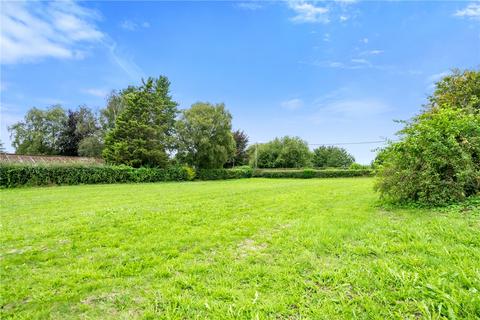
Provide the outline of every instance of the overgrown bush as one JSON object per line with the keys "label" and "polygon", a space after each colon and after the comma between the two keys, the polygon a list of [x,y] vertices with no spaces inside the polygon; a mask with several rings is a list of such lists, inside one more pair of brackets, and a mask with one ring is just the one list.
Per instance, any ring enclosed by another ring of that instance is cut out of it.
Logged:
{"label": "overgrown bush", "polygon": [[339,169],[333,170],[316,170],[312,169],[294,170],[278,170],[258,169],[253,172],[253,177],[274,178],[301,178],[305,179],[312,178],[324,178],[347,177],[364,177],[373,175],[373,170],[368,169],[354,170],[343,170]]}
{"label": "overgrown bush", "polygon": [[56,185],[95,184],[126,183],[129,182],[149,182],[172,181],[185,181],[192,180],[194,176],[192,168],[177,166],[164,169],[152,168],[141,168],[137,169],[126,166],[70,166],[65,165],[45,166],[0,165],[0,187],[6,187]]}
{"label": "overgrown bush", "polygon": [[443,106],[424,113],[407,123],[404,129],[400,131],[401,141],[393,143],[381,152],[379,157],[379,178],[376,184],[376,188],[386,200],[399,203],[415,202],[426,205],[441,205],[461,200],[480,191],[480,114],[466,112],[465,109]]}

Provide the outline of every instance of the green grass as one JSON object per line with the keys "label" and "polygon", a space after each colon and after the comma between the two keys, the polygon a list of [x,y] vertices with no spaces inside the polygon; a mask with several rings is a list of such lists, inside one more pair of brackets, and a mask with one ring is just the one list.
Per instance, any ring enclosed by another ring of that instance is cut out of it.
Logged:
{"label": "green grass", "polygon": [[368,178],[298,180],[276,179],[254,179],[202,182],[114,185],[99,185],[1,190],[1,318],[108,319],[157,318],[174,319],[266,319],[419,319],[461,318],[472,319],[480,318],[480,216],[478,207],[448,211],[409,209],[382,209],[376,206],[377,196],[372,190],[373,179]]}

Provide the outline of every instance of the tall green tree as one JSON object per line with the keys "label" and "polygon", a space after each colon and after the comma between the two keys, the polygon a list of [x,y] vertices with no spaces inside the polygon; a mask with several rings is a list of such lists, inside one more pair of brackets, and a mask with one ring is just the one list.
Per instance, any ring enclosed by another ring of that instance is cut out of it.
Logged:
{"label": "tall green tree", "polygon": [[247,148],[249,140],[247,135],[244,131],[240,130],[235,130],[232,134],[235,141],[235,146],[236,144],[234,155],[229,159],[225,165],[227,167],[241,166],[248,164],[248,157]]}
{"label": "tall green tree", "polygon": [[174,140],[173,136],[175,120],[177,113],[177,104],[169,94],[170,83],[166,77],[162,76],[158,78],[150,78],[142,81],[142,85],[133,89],[122,97],[126,107],[116,119],[114,128],[107,133],[103,153],[106,162],[114,164],[123,164],[135,167],[145,166],[154,167],[165,167],[169,161],[168,153],[173,147]]}
{"label": "tall green tree", "polygon": [[177,123],[178,147],[177,158],[181,161],[185,162],[197,168],[207,169],[216,168],[220,168],[234,155],[235,149],[235,142],[231,130],[231,124],[232,116],[226,109],[223,103],[214,105],[200,102],[192,105],[191,108],[183,111],[181,116]]}
{"label": "tall green tree", "polygon": [[311,154],[307,142],[298,137],[285,136],[281,138],[276,138],[269,142],[257,145],[253,145],[249,148],[250,162],[252,166],[256,166],[260,168],[299,168],[311,166]]}
{"label": "tall green tree", "polygon": [[11,134],[13,147],[15,148],[15,152],[19,154],[44,155],[56,155],[60,153],[60,137],[67,119],[64,109],[60,105],[56,105],[44,110],[42,110],[34,107],[28,111],[23,120],[14,124],[8,128]]}
{"label": "tall green tree", "polygon": [[313,150],[313,155],[312,162],[313,166],[318,167],[341,167],[345,168],[350,166],[355,160],[353,156],[347,152],[344,148],[333,146],[321,146]]}

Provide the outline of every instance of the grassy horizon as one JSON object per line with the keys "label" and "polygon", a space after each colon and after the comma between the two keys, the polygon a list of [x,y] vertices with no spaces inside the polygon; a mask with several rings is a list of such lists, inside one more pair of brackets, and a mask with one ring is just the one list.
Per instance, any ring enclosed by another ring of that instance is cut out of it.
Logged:
{"label": "grassy horizon", "polygon": [[338,178],[333,179],[258,179],[175,183],[71,186],[0,190],[1,212],[1,318],[11,318],[192,319],[264,318],[287,319],[430,319],[455,318],[472,319],[480,317],[480,209],[448,211],[436,209],[384,209],[377,206],[378,195],[372,191],[373,178]]}

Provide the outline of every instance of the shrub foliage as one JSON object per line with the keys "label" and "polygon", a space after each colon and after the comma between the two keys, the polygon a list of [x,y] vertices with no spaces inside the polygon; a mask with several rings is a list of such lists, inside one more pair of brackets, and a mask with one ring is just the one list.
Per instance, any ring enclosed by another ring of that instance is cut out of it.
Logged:
{"label": "shrub foliage", "polygon": [[351,170],[335,169],[337,170],[316,170],[312,169],[294,170],[276,170],[262,169],[258,169],[253,172],[253,177],[274,178],[325,178],[348,177],[363,177],[372,176],[374,171],[369,169]]}
{"label": "shrub foliage", "polygon": [[154,168],[141,168],[137,169],[125,166],[70,166],[72,165],[40,166],[2,165],[0,168],[0,186],[8,188],[22,186],[63,185],[88,184],[104,184],[117,183],[140,182],[181,181],[193,180],[194,175],[191,168],[178,166],[164,169]]}

